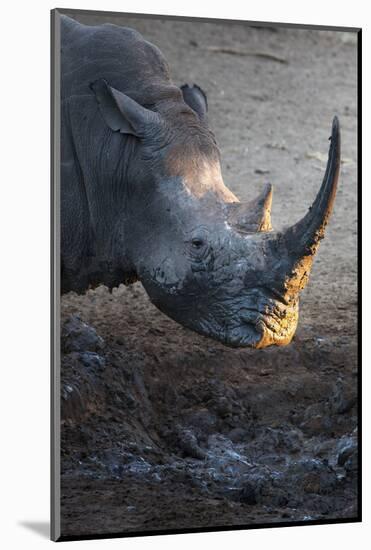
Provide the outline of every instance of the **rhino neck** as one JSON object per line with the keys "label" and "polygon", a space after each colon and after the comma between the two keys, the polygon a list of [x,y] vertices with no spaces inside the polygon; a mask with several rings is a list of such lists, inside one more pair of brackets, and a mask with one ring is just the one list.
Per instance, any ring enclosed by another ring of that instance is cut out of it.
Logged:
{"label": "rhino neck", "polygon": [[137,280],[136,271],[127,252],[127,245],[128,237],[126,233],[124,223],[118,218],[114,227],[106,234],[104,239],[97,239],[95,246],[95,252],[88,265],[89,283],[89,287],[93,288],[101,284],[105,285],[111,289],[122,284],[131,284]]}
{"label": "rhino neck", "polygon": [[90,173],[91,177],[82,179],[83,192],[74,196],[76,211],[81,222],[74,226],[73,234],[67,235],[64,254],[62,254],[62,275],[61,279],[62,293],[73,291],[80,293],[103,284],[110,288],[133,282],[137,279],[135,270],[129,256],[127,249],[127,244],[131,237],[128,233],[130,226],[127,214],[127,178],[120,171],[120,166],[117,167],[118,174],[112,173],[108,176],[106,171],[88,159],[85,164],[93,168]]}
{"label": "rhino neck", "polygon": [[62,259],[62,266],[61,289],[62,293],[73,291],[79,293],[83,293],[87,290],[103,284],[110,289],[117,287],[121,284],[131,284],[137,280],[137,276],[136,271],[126,251],[124,235],[122,229],[122,225],[118,219],[116,226],[103,239],[102,234],[99,239],[94,238],[94,232],[90,229],[90,235],[86,236],[86,243],[84,254],[79,256],[78,262],[69,262]]}

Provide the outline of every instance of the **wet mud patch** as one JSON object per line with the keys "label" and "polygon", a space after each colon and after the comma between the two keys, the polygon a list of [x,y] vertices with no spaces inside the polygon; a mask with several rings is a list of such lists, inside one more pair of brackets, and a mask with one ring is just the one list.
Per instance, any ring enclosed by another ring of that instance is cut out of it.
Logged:
{"label": "wet mud patch", "polygon": [[261,350],[231,350],[182,328],[151,305],[141,284],[120,287],[111,293],[103,286],[80,297],[72,293],[62,299],[62,532],[66,535],[200,527],[357,517],[357,441],[355,347],[334,337],[311,338],[301,329],[290,347]]}

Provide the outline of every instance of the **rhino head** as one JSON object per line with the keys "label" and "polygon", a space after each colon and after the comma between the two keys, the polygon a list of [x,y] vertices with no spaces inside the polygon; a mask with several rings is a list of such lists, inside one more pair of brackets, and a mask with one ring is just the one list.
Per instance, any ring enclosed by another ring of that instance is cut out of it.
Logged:
{"label": "rhino head", "polygon": [[126,95],[112,88],[102,79],[92,85],[102,116],[111,129],[124,135],[131,155],[122,177],[128,187],[122,230],[125,236],[125,253],[153,303],[163,312],[184,326],[233,347],[263,348],[267,346],[289,344],[295,333],[298,321],[300,291],[306,286],[313,260],[331,213],[336,192],[340,162],[340,136],[338,119],[334,118],[327,166],[322,185],[313,204],[305,216],[292,226],[279,231],[272,231],[270,215],[273,189],[268,184],[257,199],[246,203],[242,202],[223,184],[218,147],[207,123],[207,99],[199,88],[185,86],[176,101],[164,99],[147,109]]}

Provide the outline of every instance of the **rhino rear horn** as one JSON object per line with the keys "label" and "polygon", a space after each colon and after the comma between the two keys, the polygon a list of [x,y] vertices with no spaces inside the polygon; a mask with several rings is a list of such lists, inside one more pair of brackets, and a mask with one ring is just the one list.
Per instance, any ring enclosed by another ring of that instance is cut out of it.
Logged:
{"label": "rhino rear horn", "polygon": [[229,219],[229,223],[238,231],[242,233],[249,233],[267,231],[272,231],[271,220],[271,211],[273,188],[271,184],[266,184],[260,195],[255,199],[249,202],[233,203],[231,205]]}
{"label": "rhino rear horn", "polygon": [[157,125],[160,123],[160,116],[156,113],[142,106],[128,96],[114,88],[110,87],[105,79],[98,79],[90,85],[91,90],[93,91],[97,100],[101,114],[107,125],[114,131],[118,131],[121,133],[134,135],[138,137],[145,137],[150,126]]}

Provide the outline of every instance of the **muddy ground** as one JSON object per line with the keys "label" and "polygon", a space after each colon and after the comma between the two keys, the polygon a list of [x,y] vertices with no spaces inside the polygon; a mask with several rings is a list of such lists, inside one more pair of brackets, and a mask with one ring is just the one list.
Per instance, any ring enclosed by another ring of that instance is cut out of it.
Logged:
{"label": "muddy ground", "polygon": [[[295,338],[289,347],[260,350],[232,350],[180,327],[152,306],[140,283],[108,292],[104,286],[80,296],[70,293],[62,298],[62,432],[61,508],[63,536],[194,528],[357,517],[357,303],[356,114],[356,42],[354,34],[294,29],[254,28],[236,24],[219,24],[108,17],[104,20],[132,26],[161,49],[170,63],[175,83],[196,82],[207,92],[211,122],[222,152],[224,181],[242,200],[254,197],[266,180],[274,184],[273,222],[275,229],[294,222],[306,212],[320,185],[325,166],[332,116],[338,114],[342,128],[343,158],[340,186],[331,222],[315,262],[309,285],[302,295],[300,322]],[[97,18],[79,16],[80,21],[95,23]]]}

